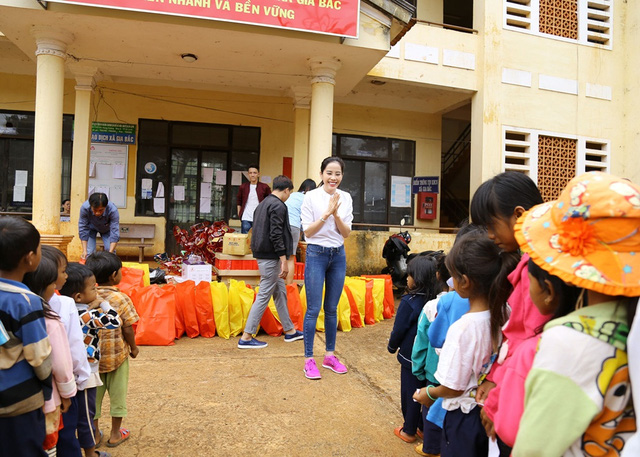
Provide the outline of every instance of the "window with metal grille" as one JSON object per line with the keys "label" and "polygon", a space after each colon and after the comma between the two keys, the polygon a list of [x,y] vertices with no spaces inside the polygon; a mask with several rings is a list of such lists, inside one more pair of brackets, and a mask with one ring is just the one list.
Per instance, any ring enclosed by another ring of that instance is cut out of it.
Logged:
{"label": "window with metal grille", "polygon": [[592,45],[597,45],[607,49],[611,49],[612,32],[613,0],[504,0],[504,27],[511,30],[525,32],[564,40],[575,41],[581,44]]}
{"label": "window with metal grille", "polygon": [[609,172],[610,160],[610,143],[606,140],[528,129],[504,126],[503,131],[503,162],[502,171],[515,171],[524,173],[531,177],[537,184],[545,201],[557,198],[560,192],[566,185],[568,181],[577,175],[590,171],[598,171]]}

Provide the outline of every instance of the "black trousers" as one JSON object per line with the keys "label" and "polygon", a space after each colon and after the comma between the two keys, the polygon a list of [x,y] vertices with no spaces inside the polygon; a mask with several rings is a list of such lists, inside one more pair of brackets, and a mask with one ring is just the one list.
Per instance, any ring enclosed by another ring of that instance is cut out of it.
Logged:
{"label": "black trousers", "polygon": [[441,457],[488,457],[488,438],[480,418],[480,411],[481,407],[477,406],[466,415],[459,409],[448,411],[444,419],[442,440],[441,445]]}
{"label": "black trousers", "polygon": [[401,408],[404,419],[403,430],[407,435],[415,435],[418,428],[422,427],[421,404],[413,401],[413,395],[418,388],[425,387],[427,381],[422,381],[413,375],[411,368],[401,366]]}

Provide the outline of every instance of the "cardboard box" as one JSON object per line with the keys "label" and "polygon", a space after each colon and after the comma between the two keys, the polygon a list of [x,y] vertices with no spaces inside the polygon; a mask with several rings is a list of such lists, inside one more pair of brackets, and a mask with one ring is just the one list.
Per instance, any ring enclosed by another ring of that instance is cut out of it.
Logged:
{"label": "cardboard box", "polygon": [[185,280],[193,280],[197,284],[202,281],[211,282],[212,280],[212,264],[202,264],[192,265],[187,263],[183,263],[182,270],[182,278]]}
{"label": "cardboard box", "polygon": [[251,234],[242,234],[233,232],[235,233],[225,233],[223,240],[223,254],[236,255],[243,256],[251,253],[250,245],[251,241]]}

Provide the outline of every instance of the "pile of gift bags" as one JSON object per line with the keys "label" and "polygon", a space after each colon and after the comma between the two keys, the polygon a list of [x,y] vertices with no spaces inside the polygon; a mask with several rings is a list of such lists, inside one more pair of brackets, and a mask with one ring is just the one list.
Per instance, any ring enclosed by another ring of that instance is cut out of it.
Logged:
{"label": "pile of gift bags", "polygon": [[[209,338],[215,335],[226,339],[241,335],[258,289],[232,279],[228,285],[222,282],[203,282],[186,281],[178,284],[150,285],[148,266],[143,264],[125,264],[123,268],[123,278],[118,287],[131,298],[140,317],[136,327],[136,343],[140,345],[170,345],[186,334],[190,339],[199,336]],[[387,275],[347,277],[338,308],[338,328],[345,332],[391,318],[394,313],[394,301],[391,278]],[[306,305],[306,291],[304,287],[300,290],[297,284],[289,284],[287,288],[287,305],[291,319],[297,329],[302,331]],[[272,298],[260,323],[261,328],[270,336],[281,336],[283,329]],[[324,331],[324,315],[322,310],[316,325],[317,330]]]}

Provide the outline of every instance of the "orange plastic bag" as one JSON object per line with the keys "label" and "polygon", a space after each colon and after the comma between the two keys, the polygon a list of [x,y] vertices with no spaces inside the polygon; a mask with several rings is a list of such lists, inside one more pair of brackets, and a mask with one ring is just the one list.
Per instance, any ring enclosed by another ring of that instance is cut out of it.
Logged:
{"label": "orange plastic bag", "polygon": [[287,288],[287,306],[289,311],[289,315],[294,325],[297,330],[302,331],[304,323],[304,314],[302,308],[301,299],[297,284],[290,284],[286,286]]}
{"label": "orange plastic bag", "polygon": [[352,329],[350,321],[350,317],[351,313],[350,305],[348,297],[344,289],[343,289],[337,308],[338,329],[344,332],[348,332]]}
{"label": "orange plastic bag", "polygon": [[283,327],[279,320],[273,299],[272,297],[266,309],[260,322],[260,326],[265,332],[271,336],[277,337],[283,334]]}
{"label": "orange plastic bag", "polygon": [[352,328],[359,328],[364,327],[363,321],[360,315],[356,301],[349,287],[345,285],[344,289],[344,293],[345,293],[349,302],[350,308],[350,323]]}
{"label": "orange plastic bag", "polygon": [[392,318],[395,313],[395,301],[393,293],[393,285],[392,280],[390,275],[363,275],[363,277],[368,278],[381,278],[385,280],[384,293],[383,318],[388,319]]}
{"label": "orange plastic bag", "polygon": [[372,325],[376,323],[374,313],[375,315],[375,311],[373,293],[374,281],[371,279],[365,279],[366,283],[365,302],[365,325]]}
{"label": "orange plastic bag", "polygon": [[117,288],[131,298],[134,294],[135,290],[145,288],[144,279],[144,271],[136,268],[122,267],[122,279],[117,286]]}
{"label": "orange plastic bag", "polygon": [[200,335],[206,338],[210,338],[215,336],[216,327],[215,327],[213,307],[210,287],[209,283],[205,281],[202,281],[195,286],[195,306],[199,330]]}
{"label": "orange plastic bag", "polygon": [[176,308],[180,310],[184,319],[184,324],[186,333],[189,338],[196,338],[199,334],[199,330],[198,321],[195,304],[195,282],[191,280],[188,280],[181,283],[176,284]]}
{"label": "orange plastic bag", "polygon": [[210,285],[214,316],[214,320],[218,336],[229,340],[230,334],[228,306],[228,290],[226,285],[221,282],[211,282]]}
{"label": "orange plastic bag", "polygon": [[139,305],[137,309],[140,318],[136,330],[135,339],[137,345],[147,345],[166,346],[174,344],[175,330],[175,289],[173,285],[168,285],[162,286],[156,285],[152,285],[138,290],[136,294]]}

